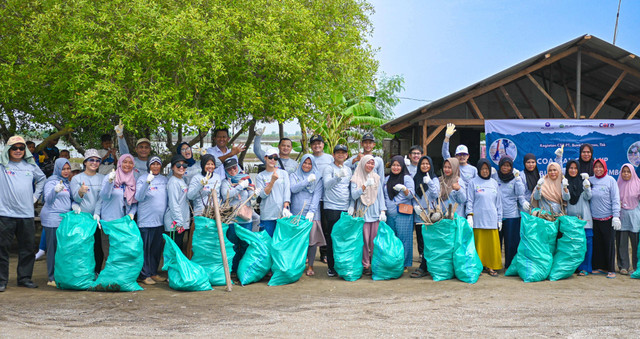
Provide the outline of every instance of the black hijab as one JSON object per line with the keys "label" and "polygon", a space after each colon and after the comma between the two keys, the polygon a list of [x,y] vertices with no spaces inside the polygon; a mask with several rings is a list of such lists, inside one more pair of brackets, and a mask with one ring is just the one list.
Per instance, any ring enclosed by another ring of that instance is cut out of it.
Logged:
{"label": "black hijab", "polygon": [[569,203],[574,206],[578,201],[584,189],[582,184],[582,180],[580,174],[580,173],[573,177],[569,175],[569,169],[572,163],[575,163],[579,169],[579,163],[575,160],[569,160],[566,165],[565,174],[565,178],[567,178],[569,184],[568,189],[570,194],[570,198]]}
{"label": "black hijab", "polygon": [[[418,162],[416,174],[414,176],[414,183],[416,194],[421,199],[423,195],[423,189],[426,193],[428,190],[428,185],[424,184],[423,181],[424,176],[428,173],[431,179],[437,178],[436,177],[432,160],[429,156],[422,156]],[[424,160],[427,160],[430,165],[430,169],[427,173],[421,171],[421,165]]]}
{"label": "black hijab", "polygon": [[[506,156],[504,156],[499,160],[498,169],[498,176],[501,181],[505,183],[507,183],[514,179],[515,177],[513,173],[513,161],[510,157]],[[505,174],[503,174],[501,168],[505,163],[509,163],[512,169],[509,173]]]}
{"label": "black hijab", "polygon": [[[480,158],[477,163],[477,165],[476,167],[478,171],[478,176],[483,179],[485,180],[489,180],[491,177],[491,165],[489,161],[485,158]],[[484,177],[481,175],[481,171],[482,167],[485,163],[487,165],[489,170],[489,174],[485,177]]]}
{"label": "black hijab", "polygon": [[394,162],[398,162],[401,167],[400,173],[396,175],[391,172],[388,177],[387,186],[387,194],[392,201],[399,192],[395,191],[393,188],[396,184],[400,184],[404,185],[404,176],[410,174],[405,164],[404,159],[401,155],[397,155],[392,158],[390,163],[392,167]]}
{"label": "black hijab", "polygon": [[[594,176],[593,169],[594,160],[593,153],[593,147],[589,144],[582,144],[580,147],[579,158],[578,156],[579,173],[588,173],[590,177],[591,176]],[[581,154],[584,148],[589,148],[591,152],[591,158],[588,162],[587,160],[586,162],[582,160]]]}
{"label": "black hijab", "polygon": [[215,158],[213,155],[209,154],[206,154],[201,157],[201,174],[206,177],[207,173],[205,169],[206,164],[210,161],[213,161],[215,167]]}
{"label": "black hijab", "polygon": [[535,155],[531,153],[527,153],[524,157],[524,161],[523,162],[525,166],[525,169],[524,169],[528,191],[533,192],[534,189],[537,183],[540,178],[540,174],[538,169],[537,166],[537,161],[533,170],[532,171],[528,171],[526,167],[526,162],[529,160],[536,160],[536,159]]}

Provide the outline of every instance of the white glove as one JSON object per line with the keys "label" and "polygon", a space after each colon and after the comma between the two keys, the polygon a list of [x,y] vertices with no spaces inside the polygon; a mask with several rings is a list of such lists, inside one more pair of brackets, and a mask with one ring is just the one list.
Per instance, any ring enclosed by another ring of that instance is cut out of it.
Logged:
{"label": "white glove", "polygon": [[385,211],[381,211],[380,213],[379,220],[386,223],[387,219]]}
{"label": "white glove", "polygon": [[96,214],[95,215],[94,213],[93,218],[97,223],[99,229],[101,229],[100,216]]}
{"label": "white glove", "polygon": [[207,172],[206,176],[201,179],[200,182],[203,185],[201,186],[206,186],[211,178],[213,173],[211,172]]}
{"label": "white glove", "polygon": [[540,178],[537,183],[537,188],[540,189],[540,188],[543,184],[544,182],[544,178]]}
{"label": "white glove", "polygon": [[585,188],[589,188],[590,186],[590,181],[587,179],[586,178],[583,182],[583,187]]}
{"label": "white glove", "polygon": [[346,166],[343,166],[341,169],[341,175],[342,173],[341,177],[347,177],[349,174],[349,172]]}
{"label": "white glove", "polygon": [[334,171],[334,176],[340,178],[342,178],[347,175],[345,175],[343,170],[341,169]]}
{"label": "white glove", "polygon": [[498,221],[498,230],[501,231],[502,229],[502,221]]}
{"label": "white glove", "polygon": [[584,180],[588,180],[589,178],[589,174],[587,173],[582,173],[580,174],[582,179]]}
{"label": "white glove", "polygon": [[513,174],[514,172],[514,177],[517,178],[519,178],[520,174],[520,171],[516,169],[514,169]]}
{"label": "white glove", "polygon": [[396,184],[393,188],[394,190],[399,192],[403,191],[407,189],[405,185],[400,184]]}
{"label": "white glove", "polygon": [[470,227],[473,228],[473,217],[472,215],[468,215],[467,217],[467,221]]}
{"label": "white glove", "polygon": [[153,174],[149,173],[147,176],[146,182],[149,183],[150,183],[154,180],[155,176]]}
{"label": "white glove", "polygon": [[433,180],[429,177],[431,176],[427,173],[423,178],[423,182],[424,184],[428,184]]}
{"label": "white glove", "polygon": [[254,196],[259,196],[262,191],[262,189],[260,188],[256,188],[254,191]]}
{"label": "white glove", "polygon": [[292,214],[288,208],[284,208],[282,211],[282,217],[284,218],[288,218],[292,216]]}
{"label": "white glove", "polygon": [[111,170],[113,171],[109,173],[108,177],[108,181],[111,183],[113,182],[116,176],[116,174],[115,170]]}
{"label": "white glove", "polygon": [[525,211],[529,211],[531,207],[529,202],[525,201],[523,204],[523,208]]}
{"label": "white glove", "polygon": [[555,152],[554,152],[557,157],[562,157],[563,153],[563,151],[564,145],[561,146],[561,147],[555,150]]}
{"label": "white glove", "polygon": [[405,166],[409,166],[411,165],[411,161],[405,156],[404,160],[405,164]]}
{"label": "white glove", "polygon": [[448,139],[449,138],[456,132],[455,125],[456,124],[450,123],[449,122],[446,126],[446,130],[445,135]]}
{"label": "white glove", "polygon": [[34,204],[36,204],[38,202],[39,198],[35,196],[33,198]]}
{"label": "white glove", "polygon": [[263,135],[266,128],[266,126],[260,129],[256,129],[255,131],[255,135],[257,136],[261,136]]}
{"label": "white glove", "polygon": [[75,214],[79,214],[81,213],[81,209],[79,205],[75,204],[72,205],[72,210],[73,210]]}
{"label": "white glove", "polygon": [[242,180],[239,182],[239,186],[243,188],[244,189],[248,187],[249,185],[249,181],[245,179],[246,180]]}
{"label": "white glove", "polygon": [[347,212],[349,215],[353,216],[354,212],[354,208],[353,206],[349,206]]}
{"label": "white glove", "polygon": [[370,177],[366,180],[365,185],[366,187],[373,186],[375,182],[373,178]]}
{"label": "white glove", "polygon": [[314,216],[315,216],[313,212],[308,212],[305,217],[307,220],[313,222]]}
{"label": "white glove", "polygon": [[621,228],[621,221],[619,217],[613,217],[612,222],[612,226],[614,230],[619,231]]}
{"label": "white glove", "polygon": [[567,178],[563,178],[562,182],[562,186],[566,188],[569,185],[568,180]]}
{"label": "white glove", "polygon": [[123,136],[124,124],[123,126],[121,119],[119,123],[119,124],[114,127],[114,129],[118,137],[118,138],[122,138]]}
{"label": "white glove", "polygon": [[132,220],[134,220],[134,214],[130,214],[132,213],[128,214],[129,218]]}
{"label": "white glove", "polygon": [[418,215],[422,213],[423,209],[418,205],[417,204],[414,208],[414,210]]}
{"label": "white glove", "polygon": [[495,168],[491,167],[491,175],[496,175],[497,172]]}
{"label": "white glove", "polygon": [[316,181],[316,178],[317,180],[315,173],[314,175],[313,173],[309,175],[307,179],[309,183],[311,183],[315,181]]}
{"label": "white glove", "polygon": [[61,181],[55,185],[54,189],[56,193],[59,193],[60,192],[64,189],[64,185],[62,181]]}

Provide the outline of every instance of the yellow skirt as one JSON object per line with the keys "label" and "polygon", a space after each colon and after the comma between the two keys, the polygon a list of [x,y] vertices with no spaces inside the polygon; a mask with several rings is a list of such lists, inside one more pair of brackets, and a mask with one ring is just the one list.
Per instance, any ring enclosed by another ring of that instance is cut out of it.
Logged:
{"label": "yellow skirt", "polygon": [[496,229],[474,229],[474,237],[476,249],[479,256],[484,267],[487,267],[494,270],[498,270],[503,268],[499,236],[499,231]]}

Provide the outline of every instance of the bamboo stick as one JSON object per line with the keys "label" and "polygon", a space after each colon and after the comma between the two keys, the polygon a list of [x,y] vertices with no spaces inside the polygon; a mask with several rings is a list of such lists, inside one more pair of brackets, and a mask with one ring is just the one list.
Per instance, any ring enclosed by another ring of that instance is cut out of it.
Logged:
{"label": "bamboo stick", "polygon": [[226,283],[226,291],[231,292],[232,288],[229,265],[228,264],[227,256],[224,239],[220,214],[219,205],[217,194],[213,194],[211,198],[213,198],[213,202],[216,222],[219,238],[222,258],[225,275]]}

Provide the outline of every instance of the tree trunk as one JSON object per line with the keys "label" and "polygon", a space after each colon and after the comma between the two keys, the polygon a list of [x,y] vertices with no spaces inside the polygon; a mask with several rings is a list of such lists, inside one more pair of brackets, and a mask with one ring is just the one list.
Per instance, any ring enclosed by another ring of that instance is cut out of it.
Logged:
{"label": "tree trunk", "polygon": [[306,126],[303,120],[299,118],[298,117],[299,124],[301,131],[301,145],[302,149],[300,153],[300,154],[304,154],[309,153],[308,148],[308,141],[307,143],[308,138],[307,133]]}
{"label": "tree trunk", "polygon": [[45,148],[48,141],[54,139],[64,136],[73,132],[73,129],[70,127],[65,127],[60,130],[50,135],[41,142],[36,148],[36,153],[43,150]]}
{"label": "tree trunk", "polygon": [[242,164],[246,155],[247,151],[249,150],[250,146],[253,142],[253,140],[255,136],[255,127],[257,123],[258,122],[254,119],[253,118],[248,128],[248,134],[246,144],[245,142],[246,147],[244,151],[239,155],[239,163]]}
{"label": "tree trunk", "polygon": [[279,132],[279,138],[281,139],[285,137],[284,132],[283,123],[279,122],[278,124]]}

